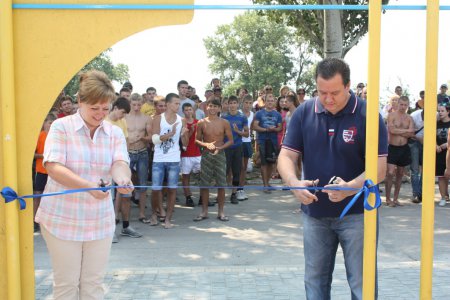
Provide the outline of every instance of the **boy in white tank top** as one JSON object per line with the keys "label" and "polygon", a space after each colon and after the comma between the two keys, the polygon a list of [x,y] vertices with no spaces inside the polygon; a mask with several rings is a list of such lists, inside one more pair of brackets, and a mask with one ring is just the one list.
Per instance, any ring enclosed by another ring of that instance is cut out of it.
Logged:
{"label": "boy in white tank top", "polygon": [[177,113],[180,103],[180,99],[178,95],[171,93],[166,96],[165,102],[167,107],[166,112],[154,117],[152,125],[152,139],[154,146],[154,155],[152,169],[152,213],[150,225],[157,225],[157,209],[161,213],[163,208],[159,205],[162,194],[162,185],[166,173],[167,175],[167,184],[168,190],[166,218],[163,227],[167,229],[173,227],[170,221],[173,213],[180,170],[180,155],[181,155],[179,142],[181,137],[183,145],[186,146],[188,142],[187,132],[185,123]]}

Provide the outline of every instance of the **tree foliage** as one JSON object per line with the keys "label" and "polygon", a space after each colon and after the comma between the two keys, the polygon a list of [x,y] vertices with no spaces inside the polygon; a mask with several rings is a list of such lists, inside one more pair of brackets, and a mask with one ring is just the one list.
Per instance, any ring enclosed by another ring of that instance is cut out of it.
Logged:
{"label": "tree foliage", "polygon": [[[321,57],[328,57],[327,52],[332,50],[326,48],[332,40],[337,41],[342,49],[333,49],[340,52],[333,55],[343,58],[351,48],[355,46],[368,31],[368,10],[345,10],[335,11],[313,10],[266,10],[258,13],[267,16],[272,20],[278,23],[288,24],[296,29],[296,33],[308,41]],[[299,5],[308,4],[367,5],[369,0],[251,0],[256,4],[274,4]],[[382,0],[382,4],[387,4],[390,0]],[[326,24],[331,21],[333,24]]]}
{"label": "tree foliage", "polygon": [[275,91],[283,84],[287,83],[296,76],[292,60],[292,50],[290,38],[292,34],[284,24],[272,22],[266,16],[260,16],[254,12],[248,12],[236,17],[231,24],[222,25],[217,28],[214,36],[210,36],[204,39],[204,43],[208,56],[213,62],[208,66],[212,72],[220,77],[224,86],[228,85],[234,87],[240,85],[244,86],[254,94],[258,90],[267,84],[272,85]]}
{"label": "tree foliage", "polygon": [[[109,55],[111,49],[107,49],[99,55],[92,60],[81,69],[80,72],[89,70],[94,69],[102,71],[106,73],[110,80],[114,80],[120,82],[118,83],[123,83],[129,79],[129,70],[128,66],[124,64],[120,64],[114,65]],[[79,86],[79,78],[78,74],[71,79],[64,89],[66,95],[72,96],[76,94],[78,90]]]}

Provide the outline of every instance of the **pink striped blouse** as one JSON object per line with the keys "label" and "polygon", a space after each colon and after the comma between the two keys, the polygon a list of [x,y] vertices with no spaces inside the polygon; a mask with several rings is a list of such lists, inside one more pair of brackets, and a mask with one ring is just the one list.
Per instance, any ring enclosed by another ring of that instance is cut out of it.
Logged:
{"label": "pink striped blouse", "polygon": [[[119,161],[129,162],[125,138],[120,128],[104,121],[96,131],[92,139],[88,128],[78,112],[76,114],[56,120],[51,127],[45,145],[43,164],[50,162],[60,163],[87,180],[98,183],[100,179],[112,182],[110,170],[114,162]],[[42,197],[40,206],[36,215],[36,221],[42,225],[52,234],[61,240],[88,241],[112,237],[115,228],[114,211],[111,196],[101,200],[96,199],[87,192],[71,194],[58,196]],[[54,180],[49,175],[44,193],[56,192],[69,189]]]}

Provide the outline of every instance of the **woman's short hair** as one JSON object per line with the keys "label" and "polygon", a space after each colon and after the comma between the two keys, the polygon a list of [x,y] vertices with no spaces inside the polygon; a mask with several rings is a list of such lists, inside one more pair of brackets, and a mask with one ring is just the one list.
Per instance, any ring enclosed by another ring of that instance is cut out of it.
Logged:
{"label": "woman's short hair", "polygon": [[78,94],[79,102],[92,105],[99,103],[103,103],[112,101],[115,97],[115,93],[114,88],[110,80],[104,72],[96,70],[89,70],[91,71],[84,72],[80,74],[80,82]]}

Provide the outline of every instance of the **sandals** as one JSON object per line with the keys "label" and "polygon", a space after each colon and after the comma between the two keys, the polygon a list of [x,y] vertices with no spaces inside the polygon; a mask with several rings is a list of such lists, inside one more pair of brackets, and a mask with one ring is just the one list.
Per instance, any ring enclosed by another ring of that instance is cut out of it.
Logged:
{"label": "sandals", "polygon": [[141,223],[146,224],[147,224],[151,223],[151,220],[144,217],[142,217],[138,219]]}
{"label": "sandals", "polygon": [[220,221],[224,222],[228,222],[229,221],[229,217],[227,216],[217,216],[217,219]]}
{"label": "sandals", "polygon": [[197,222],[202,221],[208,219],[208,217],[206,216],[199,215],[192,220],[195,222]]}

